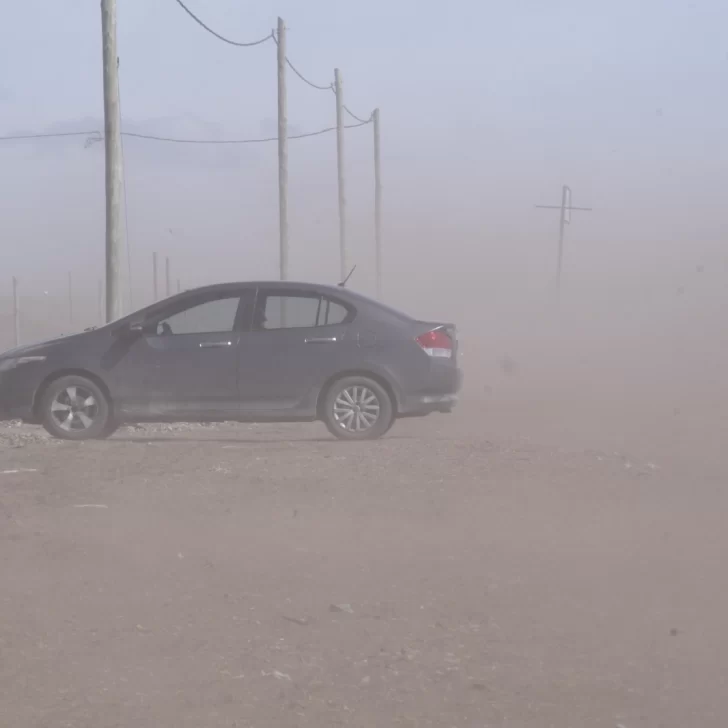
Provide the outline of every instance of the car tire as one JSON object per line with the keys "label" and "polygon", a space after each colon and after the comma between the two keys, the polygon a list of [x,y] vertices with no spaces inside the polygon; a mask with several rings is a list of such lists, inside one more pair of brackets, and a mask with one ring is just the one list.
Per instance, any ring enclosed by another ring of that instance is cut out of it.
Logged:
{"label": "car tire", "polygon": [[98,435],[96,439],[107,439],[113,436],[117,432],[121,425],[112,419],[110,419],[107,424],[103,431]]}
{"label": "car tire", "polygon": [[39,412],[42,424],[49,434],[60,439],[77,441],[107,437],[113,431],[109,429],[112,423],[110,402],[99,386],[89,379],[81,376],[65,376],[50,383],[43,394]]}
{"label": "car tire", "polygon": [[393,425],[395,418],[395,408],[391,397],[384,387],[374,380],[364,376],[351,376],[335,381],[327,390],[323,403],[323,420],[331,434],[339,439],[351,441],[378,439],[385,435]]}

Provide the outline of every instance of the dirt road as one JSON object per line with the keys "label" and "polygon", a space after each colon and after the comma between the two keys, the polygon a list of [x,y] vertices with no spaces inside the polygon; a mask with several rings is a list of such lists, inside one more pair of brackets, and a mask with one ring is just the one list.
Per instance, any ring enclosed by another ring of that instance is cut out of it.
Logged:
{"label": "dirt road", "polygon": [[707,468],[701,472],[623,453],[510,435],[473,405],[454,415],[400,424],[385,441],[356,445],[335,443],[317,426],[225,426],[168,433],[162,429],[125,431],[106,443],[54,443],[6,429],[0,456],[0,725],[21,728],[367,726],[617,728],[724,727],[728,713],[725,657],[728,653],[725,478]]}

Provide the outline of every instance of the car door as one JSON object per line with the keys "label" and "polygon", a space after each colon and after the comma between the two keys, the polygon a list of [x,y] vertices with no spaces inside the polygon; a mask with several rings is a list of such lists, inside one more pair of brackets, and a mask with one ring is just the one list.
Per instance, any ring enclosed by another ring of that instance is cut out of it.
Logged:
{"label": "car door", "polygon": [[208,292],[176,300],[168,307],[156,312],[143,322],[143,331],[133,342],[117,369],[117,375],[122,377],[121,386],[125,410],[141,418],[184,419],[222,418],[236,415],[239,409],[238,374],[238,354],[240,342],[240,322],[244,318],[246,305],[252,305],[252,293],[242,288],[220,292]]}
{"label": "car door", "polygon": [[256,297],[251,330],[242,334],[239,355],[239,389],[243,414],[254,414],[308,416],[315,414],[317,397],[321,386],[333,373],[345,369],[356,356],[358,342],[350,327],[356,313],[349,303],[329,295],[294,287],[284,288],[259,289]]}

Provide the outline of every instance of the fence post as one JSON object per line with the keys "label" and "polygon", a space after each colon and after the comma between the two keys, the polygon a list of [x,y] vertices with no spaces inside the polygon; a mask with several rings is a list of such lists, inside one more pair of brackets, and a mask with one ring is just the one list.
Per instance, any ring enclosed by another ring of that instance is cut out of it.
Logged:
{"label": "fence post", "polygon": [[14,333],[14,341],[15,347],[20,346],[20,313],[18,291],[18,281],[16,277],[12,277],[13,303]]}

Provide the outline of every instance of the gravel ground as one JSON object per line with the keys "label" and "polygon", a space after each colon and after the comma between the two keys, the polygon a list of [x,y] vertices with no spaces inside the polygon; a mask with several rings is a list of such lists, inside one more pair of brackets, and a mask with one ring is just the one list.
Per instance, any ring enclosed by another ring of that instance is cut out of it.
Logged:
{"label": "gravel ground", "polygon": [[725,473],[691,467],[645,447],[641,457],[561,432],[562,442],[526,430],[523,420],[499,426],[474,404],[451,416],[400,423],[384,441],[352,445],[331,441],[321,426],[163,426],[125,429],[109,441],[78,444],[51,442],[36,428],[0,426],[0,725],[21,728],[340,726],[627,728],[725,727],[728,711],[726,610]]}

